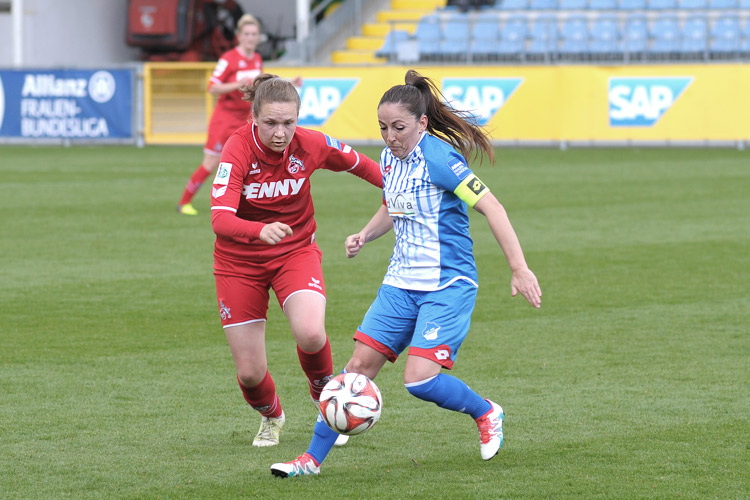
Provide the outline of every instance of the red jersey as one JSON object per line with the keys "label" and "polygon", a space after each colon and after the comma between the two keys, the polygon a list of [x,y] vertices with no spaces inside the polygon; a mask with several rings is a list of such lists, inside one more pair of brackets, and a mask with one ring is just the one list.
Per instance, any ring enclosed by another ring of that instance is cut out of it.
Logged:
{"label": "red jersey", "polygon": [[[241,268],[284,255],[294,250],[313,243],[316,225],[310,187],[310,178],[314,171],[321,168],[339,172],[347,171],[382,189],[382,175],[378,163],[358,153],[350,147],[320,132],[297,127],[291,142],[283,153],[276,153],[261,143],[254,124],[250,123],[236,130],[226,143],[212,188],[212,227],[217,236],[215,246],[215,271],[222,273],[242,274]],[[264,224],[281,221],[291,227],[294,235],[285,237],[277,245],[270,245],[258,239]]]}
{"label": "red jersey", "polygon": [[[219,60],[212,74],[209,84],[209,88],[214,84],[233,82],[237,82],[247,78],[251,80],[262,73],[262,57],[256,52],[249,58],[243,55],[239,48],[235,48],[223,54]],[[246,117],[250,110],[251,104],[242,100],[243,93],[238,90],[224,94],[220,94],[215,107],[231,111],[243,111]]]}

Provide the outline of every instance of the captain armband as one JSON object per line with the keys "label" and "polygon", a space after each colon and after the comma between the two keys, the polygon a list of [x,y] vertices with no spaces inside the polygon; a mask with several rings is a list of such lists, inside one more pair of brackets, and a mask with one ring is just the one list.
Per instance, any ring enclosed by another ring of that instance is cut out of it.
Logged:
{"label": "captain armband", "polygon": [[483,196],[490,192],[489,188],[474,174],[470,174],[457,186],[454,192],[462,201],[466,202],[469,207],[473,207]]}

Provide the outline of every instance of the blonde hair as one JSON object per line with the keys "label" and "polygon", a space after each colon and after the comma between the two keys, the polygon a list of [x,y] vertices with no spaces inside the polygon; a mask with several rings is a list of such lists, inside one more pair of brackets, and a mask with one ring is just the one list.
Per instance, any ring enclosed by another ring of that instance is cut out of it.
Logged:
{"label": "blonde hair", "polygon": [[282,79],[278,76],[272,74],[264,73],[257,76],[254,80],[251,85],[240,88],[244,95],[243,100],[252,103],[252,111],[256,116],[260,115],[260,108],[266,103],[290,102],[295,104],[298,112],[301,106],[301,102],[298,91],[291,82]]}
{"label": "blonde hair", "polygon": [[255,25],[261,32],[261,25],[259,20],[250,14],[244,14],[239,19],[236,24],[235,34],[239,35],[243,28],[248,25]]}

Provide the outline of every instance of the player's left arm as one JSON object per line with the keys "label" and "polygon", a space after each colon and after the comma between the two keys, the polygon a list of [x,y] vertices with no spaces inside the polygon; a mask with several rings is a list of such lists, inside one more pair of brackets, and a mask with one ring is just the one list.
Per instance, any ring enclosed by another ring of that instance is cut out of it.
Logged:
{"label": "player's left arm", "polygon": [[532,306],[539,308],[541,304],[541,298],[542,292],[536,277],[527,264],[520,243],[507,214],[506,210],[493,194],[488,191],[475,202],[474,209],[486,217],[491,230],[502,250],[512,272],[511,285],[512,297],[520,292]]}

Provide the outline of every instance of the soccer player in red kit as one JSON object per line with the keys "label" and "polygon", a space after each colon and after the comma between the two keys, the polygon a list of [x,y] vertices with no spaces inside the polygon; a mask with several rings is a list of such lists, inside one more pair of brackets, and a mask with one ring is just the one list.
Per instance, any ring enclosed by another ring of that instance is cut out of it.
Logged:
{"label": "soccer player in red kit", "polygon": [[273,75],[261,74],[245,92],[245,100],[252,102],[252,121],[234,132],[226,143],[212,187],[211,205],[213,230],[216,234],[214,269],[219,313],[236,367],[239,384],[245,400],[262,415],[261,425],[253,446],[272,446],[277,444],[285,416],[268,369],[265,347],[265,326],[269,301],[269,289],[272,288],[290,324],[301,366],[308,379],[311,397],[317,406],[321,389],[333,374],[331,350],[325,329],[325,286],[321,265],[322,254],[315,241],[316,225],[309,178],[318,168],[351,173],[382,189],[382,179],[379,164],[340,142],[319,132],[297,127],[300,99],[294,85]]}
{"label": "soccer player in red kit", "polygon": [[260,22],[249,14],[245,14],[237,21],[236,32],[238,45],[221,56],[208,83],[208,92],[219,96],[210,120],[207,140],[204,147],[203,161],[190,177],[178,205],[178,212],[188,215],[198,214],[191,202],[201,185],[218,166],[222,149],[229,136],[238,128],[246,124],[250,113],[250,103],[244,101],[241,88],[252,83],[255,77],[262,73],[262,58],[255,50],[260,41]]}

